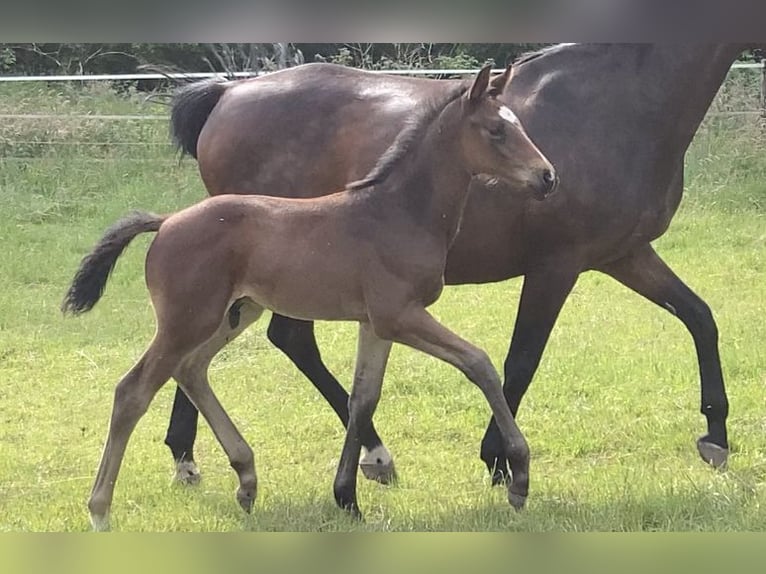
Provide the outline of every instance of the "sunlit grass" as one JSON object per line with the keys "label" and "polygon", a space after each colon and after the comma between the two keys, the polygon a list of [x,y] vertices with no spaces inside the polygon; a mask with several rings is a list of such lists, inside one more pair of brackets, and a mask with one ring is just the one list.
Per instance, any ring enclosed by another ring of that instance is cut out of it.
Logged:
{"label": "sunlit grass", "polygon": [[[332,482],[343,438],[341,425],[316,391],[265,338],[266,318],[228,347],[212,366],[213,388],[255,451],[260,490],[253,514],[245,517],[234,500],[236,477],[206,424],[201,426],[196,453],[205,478],[197,488],[172,485],[172,460],[163,440],[174,388],[164,387],[132,437],[116,490],[113,511],[115,529],[148,531],[203,530],[762,530],[766,523],[766,437],[765,394],[766,228],[762,201],[766,194],[763,146],[748,154],[749,162],[731,170],[729,150],[761,145],[758,134],[748,130],[749,143],[711,128],[696,141],[690,159],[687,196],[668,233],[655,243],[660,254],[710,305],[719,324],[721,356],[731,403],[730,432],[732,451],[728,473],[712,471],[699,460],[693,441],[706,429],[699,409],[699,380],[692,339],[675,318],[600,274],[584,273],[564,307],[534,381],[522,405],[519,421],[532,449],[531,495],[525,512],[510,510],[503,489],[492,488],[477,453],[489,412],[479,392],[452,368],[401,346],[394,349],[375,423],[397,462],[401,482],[392,488],[360,480],[360,500],[367,522],[355,523],[334,507]],[[144,349],[155,328],[141,271],[149,237],[138,238],[122,258],[101,302],[92,313],[77,319],[64,319],[57,308],[79,260],[110,223],[134,207],[161,212],[182,208],[205,195],[193,162],[155,166],[114,158],[96,164],[81,156],[0,162],[0,267],[3,279],[0,303],[0,530],[88,530],[86,502],[105,435],[114,385]],[[487,350],[499,369],[508,349],[521,282],[519,278],[499,284],[447,288],[433,310],[449,327]],[[327,364],[345,385],[351,379],[356,326],[342,323],[317,324],[320,346]]]}

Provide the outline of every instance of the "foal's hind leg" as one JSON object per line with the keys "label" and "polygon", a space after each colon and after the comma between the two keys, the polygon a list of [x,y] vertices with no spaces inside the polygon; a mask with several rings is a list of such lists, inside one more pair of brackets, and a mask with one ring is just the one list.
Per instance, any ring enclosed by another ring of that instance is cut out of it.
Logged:
{"label": "foal's hind leg", "polygon": [[[186,390],[190,388],[209,387],[208,376],[208,371],[211,361],[222,349],[227,343],[231,341],[262,315],[264,309],[248,299],[243,299],[238,304],[238,311],[240,320],[234,327],[228,315],[224,319],[216,332],[208,341],[186,357],[174,372],[173,375],[179,386],[177,393],[183,396],[191,409],[197,413],[197,409],[188,397]],[[198,482],[199,476],[193,461],[177,461],[177,480],[192,483]]]}
{"label": "foal's hind leg", "polygon": [[[316,341],[313,322],[288,318],[274,313],[268,329],[269,340],[283,352],[313,384],[335,411],[345,427],[348,427],[349,415],[348,407],[349,395],[323,363]],[[362,455],[359,465],[366,478],[387,484],[395,480],[396,474],[393,460],[388,450],[383,444],[372,423],[364,428],[360,437],[362,447]]]}
{"label": "foal's hind leg", "polygon": [[193,448],[196,437],[199,412],[181,388],[184,378],[195,377],[207,377],[207,370],[210,362],[227,344],[233,340],[262,315],[263,309],[248,299],[241,299],[233,304],[225,319],[211,339],[191,358],[187,358],[182,366],[173,375],[178,383],[165,442],[171,450],[176,466],[175,480],[185,484],[197,484],[200,479],[200,474],[193,455]]}
{"label": "foal's hind leg", "polygon": [[707,419],[708,433],[697,441],[697,448],[704,461],[717,468],[725,466],[729,452],[726,423],[728,412],[728,401],[725,390],[718,348],[718,330],[709,306],[678,278],[648,243],[629,256],[601,268],[605,272],[625,285],[678,317],[684,324],[692,335],[696,348],[701,380],[701,412]]}
{"label": "foal's hind leg", "polygon": [[128,441],[138,421],[145,412],[159,388],[167,381],[183,355],[178,349],[167,345],[156,338],[144,355],[132,369],[123,377],[116,387],[112,412],[107,439],[103,450],[100,464],[88,504],[92,526],[96,530],[107,530],[109,526],[109,515],[115,484]]}

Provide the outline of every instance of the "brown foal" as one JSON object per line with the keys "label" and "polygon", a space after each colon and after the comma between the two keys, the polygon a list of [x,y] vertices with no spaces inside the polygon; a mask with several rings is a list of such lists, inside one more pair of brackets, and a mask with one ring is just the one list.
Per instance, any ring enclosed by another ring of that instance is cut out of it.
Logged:
{"label": "brown foal", "polygon": [[392,342],[404,343],[454,365],[482,390],[500,427],[513,478],[508,484],[508,501],[516,508],[523,506],[528,492],[529,450],[502,393],[500,378],[485,353],[445,328],[425,310],[440,296],[447,252],[457,234],[472,175],[487,174],[508,180],[525,193],[549,193],[558,182],[552,165],[531,142],[514,113],[497,99],[511,77],[511,68],[490,81],[490,68],[485,66],[472,83],[463,84],[421,111],[397,138],[369,175],[337,194],[311,199],[232,195],[212,197],[170,216],[136,213],[114,225],[81,264],[63,304],[64,311],[86,312],[97,302],[120,253],[141,232],[158,232],[147,253],[145,275],[157,321],[156,335],[141,359],[117,384],[107,440],[88,505],[94,529],[107,529],[114,487],[129,437],[159,388],[173,376],[210,424],[239,478],[237,501],[249,513],[257,491],[253,453],[208,385],[207,370],[210,361],[242,323],[246,326],[266,308],[294,318],[317,320],[352,320],[360,323],[356,366],[349,406],[349,424],[334,484],[335,502],[360,518],[356,495],[356,471],[360,455],[360,436],[372,423]]}

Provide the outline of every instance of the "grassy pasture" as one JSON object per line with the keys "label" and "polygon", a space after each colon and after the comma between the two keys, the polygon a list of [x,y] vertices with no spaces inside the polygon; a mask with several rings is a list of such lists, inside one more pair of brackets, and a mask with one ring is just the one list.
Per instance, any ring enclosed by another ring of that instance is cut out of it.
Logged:
{"label": "grassy pasture", "polygon": [[[723,367],[731,402],[730,433],[733,451],[727,473],[711,471],[699,459],[693,442],[703,431],[696,360],[691,339],[679,321],[604,276],[583,274],[560,317],[519,418],[532,450],[532,480],[528,509],[518,514],[508,507],[503,489],[492,489],[477,454],[489,411],[479,393],[452,368],[403,347],[394,348],[376,422],[398,465],[400,485],[388,488],[360,480],[360,500],[367,522],[355,524],[333,506],[331,485],[343,437],[341,426],[318,394],[265,338],[265,319],[228,347],[213,365],[213,388],[255,450],[260,489],[253,516],[244,516],[234,501],[236,478],[208,427],[201,425],[196,453],[205,478],[197,488],[172,485],[172,460],[163,440],[174,389],[169,384],[160,393],[132,437],[115,492],[113,526],[122,531],[386,530],[763,530],[766,526],[766,359],[762,348],[766,335],[766,158],[763,133],[753,117],[707,119],[688,156],[687,193],[669,232],[656,243],[661,256],[710,304],[718,321]],[[185,206],[205,196],[193,162],[173,160],[165,121],[5,121],[0,129],[0,415],[0,531],[87,531],[86,503],[105,435],[114,385],[144,349],[155,328],[141,272],[149,237],[139,238],[121,259],[102,302],[86,317],[63,320],[57,308],[79,260],[111,222],[135,207],[163,212]],[[501,368],[510,338],[521,283],[518,279],[492,285],[449,288],[433,309],[450,327],[485,348]],[[118,96],[101,86],[86,89],[0,86],[0,113],[156,114],[164,109],[142,104],[135,94]],[[336,323],[316,326],[326,363],[345,384],[352,377],[355,326]],[[742,108],[750,80],[735,77],[724,89],[714,109]],[[118,146],[116,142],[154,144]]]}

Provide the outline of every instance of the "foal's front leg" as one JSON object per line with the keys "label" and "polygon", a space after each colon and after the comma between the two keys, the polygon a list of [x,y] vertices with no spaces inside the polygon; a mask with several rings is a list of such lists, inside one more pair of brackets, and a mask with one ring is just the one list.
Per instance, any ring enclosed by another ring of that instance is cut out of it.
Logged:
{"label": "foal's front leg", "polygon": [[[312,383],[334,410],[347,429],[349,417],[348,409],[349,395],[329,370],[323,362],[314,333],[314,322],[290,318],[274,313],[267,331],[268,339],[287,356],[295,365]],[[359,465],[365,477],[386,484],[394,482],[396,478],[396,473],[393,459],[371,423],[368,431],[364,431],[360,438],[362,442],[362,455]]]}
{"label": "foal's front leg", "polygon": [[522,509],[528,494],[529,470],[529,450],[526,440],[517,425],[504,396],[499,376],[485,352],[464,340],[439,323],[422,307],[411,306],[408,310],[401,314],[393,320],[374,320],[373,324],[378,334],[422,351],[457,367],[472,382],[478,386],[486,397],[503,439],[505,454],[508,458],[513,480],[508,482],[508,500],[515,509]]}
{"label": "foal's front leg", "polygon": [[336,502],[340,507],[349,511],[356,517],[362,519],[356,497],[356,474],[362,443],[361,437],[368,436],[372,426],[372,418],[380,397],[383,378],[392,343],[377,336],[369,323],[360,323],[356,364],[353,385],[349,401],[349,419],[346,436],[334,484],[334,493]]}

